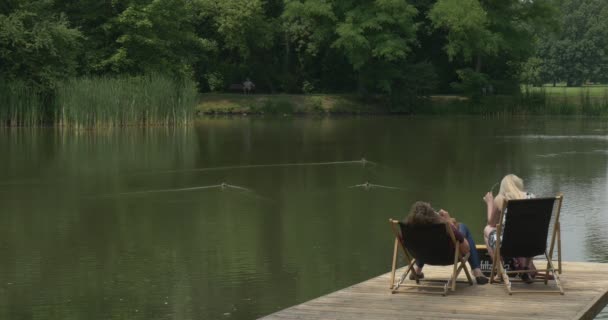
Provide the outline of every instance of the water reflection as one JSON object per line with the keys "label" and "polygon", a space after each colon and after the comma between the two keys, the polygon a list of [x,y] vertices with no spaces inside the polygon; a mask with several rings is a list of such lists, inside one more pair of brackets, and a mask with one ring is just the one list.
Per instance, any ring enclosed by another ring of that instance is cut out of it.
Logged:
{"label": "water reflection", "polygon": [[[505,174],[513,171],[524,178],[530,190],[539,196],[565,193],[562,221],[563,254],[566,260],[608,262],[608,238],[600,226],[607,224],[608,181],[607,177],[608,123],[586,119],[380,118],[206,119],[189,129],[135,129],[100,132],[74,132],[51,130],[6,130],[0,132],[0,183],[0,298],[0,319],[115,319],[252,319],[389,271],[392,245],[387,219],[403,217],[414,200],[428,200],[467,223],[479,242],[486,217],[481,197]],[[373,160],[377,164],[361,165],[362,158]]]}

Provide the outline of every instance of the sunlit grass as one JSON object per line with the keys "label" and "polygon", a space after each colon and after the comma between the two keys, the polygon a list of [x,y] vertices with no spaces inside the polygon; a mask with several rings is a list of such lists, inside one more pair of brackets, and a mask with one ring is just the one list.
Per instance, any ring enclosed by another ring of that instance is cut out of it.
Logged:
{"label": "sunlit grass", "polygon": [[608,95],[608,85],[597,85],[577,87],[568,87],[564,85],[558,85],[554,87],[551,85],[546,85],[541,87],[536,87],[528,86],[523,88],[524,91],[527,90],[530,92],[543,92],[549,96],[564,97],[578,97],[582,94],[588,95],[593,98],[601,98]]}

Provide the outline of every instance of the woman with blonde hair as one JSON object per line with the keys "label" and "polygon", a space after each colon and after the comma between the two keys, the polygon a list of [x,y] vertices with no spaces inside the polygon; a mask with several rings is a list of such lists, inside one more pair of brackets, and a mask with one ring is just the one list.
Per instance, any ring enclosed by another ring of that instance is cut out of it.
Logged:
{"label": "woman with blonde hair", "polygon": [[[498,195],[494,198],[491,191],[487,193],[484,197],[487,207],[487,224],[484,229],[484,237],[488,252],[492,257],[496,244],[496,227],[499,222],[500,216],[504,206],[505,200],[526,199],[535,197],[531,193],[524,191],[524,184],[522,179],[513,174],[508,174],[501,181]],[[523,269],[536,270],[531,257],[518,257],[513,259],[514,266],[519,269]],[[528,273],[523,273],[521,279],[528,283],[534,282]]]}

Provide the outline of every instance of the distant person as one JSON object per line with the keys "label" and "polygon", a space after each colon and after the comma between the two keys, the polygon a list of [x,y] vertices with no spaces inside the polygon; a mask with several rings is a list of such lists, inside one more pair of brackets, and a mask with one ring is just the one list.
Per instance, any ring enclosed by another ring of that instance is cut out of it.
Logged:
{"label": "distant person", "polygon": [[[405,224],[419,224],[448,223],[451,227],[456,239],[460,244],[460,253],[465,254],[470,253],[468,260],[475,278],[478,285],[485,285],[489,280],[483,274],[480,268],[480,259],[474,241],[468,228],[464,223],[458,223],[452,218],[448,212],[442,209],[437,212],[433,209],[429,203],[418,201],[412,205],[410,212],[405,220]],[[416,260],[414,270],[419,278],[423,278],[422,269],[424,265],[424,261]],[[410,274],[410,279],[414,279],[414,275]]]}
{"label": "distant person", "polygon": [[[523,180],[514,174],[509,174],[502,179],[498,195],[494,198],[491,191],[487,193],[484,197],[487,207],[487,224],[484,230],[484,237],[487,247],[488,253],[493,257],[493,253],[496,246],[497,236],[497,227],[505,200],[524,199],[534,198],[535,196],[528,192],[524,191],[524,187]],[[515,269],[526,270],[536,270],[532,257],[513,257],[511,261]],[[521,273],[521,279],[527,283],[532,283],[535,274]],[[510,258],[503,258],[507,260]]]}
{"label": "distant person", "polygon": [[243,83],[243,88],[244,94],[248,94],[253,93],[251,92],[255,90],[255,85],[248,77]]}

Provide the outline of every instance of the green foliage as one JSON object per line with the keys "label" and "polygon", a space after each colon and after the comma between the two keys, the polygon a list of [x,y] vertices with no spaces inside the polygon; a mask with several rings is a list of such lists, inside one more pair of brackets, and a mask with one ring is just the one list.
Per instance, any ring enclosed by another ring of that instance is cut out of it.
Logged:
{"label": "green foliage", "polygon": [[608,81],[608,2],[601,0],[563,0],[560,6],[561,11],[560,32],[543,34],[541,37],[538,49],[538,57],[543,60],[542,73],[543,80],[549,82],[565,81],[570,86],[577,86],[582,84],[586,81]]}
{"label": "green foliage", "polygon": [[[9,118],[19,122],[56,122],[57,104],[67,105],[66,82],[74,85],[74,96],[85,96],[75,88],[86,87],[96,79],[125,79],[129,76],[152,74],[173,81],[195,81],[200,91],[220,91],[249,77],[256,85],[256,93],[278,92],[293,93],[358,93],[358,98],[375,99],[394,112],[417,112],[428,107],[430,93],[464,92],[476,102],[474,108],[485,108],[483,93],[517,94],[520,82],[538,85],[544,81],[565,81],[571,85],[608,80],[608,6],[604,0],[533,0],[339,0],[124,0],[106,1],[84,0],[9,0],[0,5],[0,74],[3,81],[23,90],[2,89],[13,97],[25,97],[29,89],[37,99],[24,100],[24,105],[36,106],[36,116],[14,117],[16,109],[0,106],[4,121]],[[83,126],[106,119],[98,107],[77,111],[75,101],[71,111]],[[261,107],[271,113],[290,113],[303,108],[273,102]],[[126,116],[112,107],[108,107],[117,118],[112,125],[147,121]],[[60,82],[62,103],[55,95]],[[112,99],[112,95],[99,94],[100,98]],[[538,105],[517,102],[518,106]],[[558,20],[562,28],[553,28]],[[320,108],[331,109],[327,103]]]}
{"label": "green foliage", "polygon": [[321,113],[325,112],[325,109],[323,107],[323,99],[320,97],[311,97],[310,102],[310,110],[316,113]]}
{"label": "green foliage", "polygon": [[471,69],[462,69],[457,71],[460,81],[460,82],[451,84],[457,91],[465,93],[467,96],[471,97],[474,101],[478,101],[481,97],[490,84],[488,76],[485,74],[477,72]]}
{"label": "green foliage", "polygon": [[540,58],[536,57],[531,57],[521,66],[520,79],[523,84],[530,84],[535,86],[539,86],[543,84],[542,77],[542,66],[543,62]]}
{"label": "green foliage", "polygon": [[[517,0],[439,0],[433,5],[428,14],[434,28],[447,32],[445,51],[452,61],[459,57],[476,71],[485,73],[489,78],[509,91],[516,87],[515,83],[519,77],[520,67],[532,54],[535,42],[535,35],[541,31],[545,31],[553,24],[554,18],[553,1],[549,0],[522,1]],[[472,84],[464,84],[465,88]]]}
{"label": "green foliage", "polygon": [[308,94],[313,93],[315,89],[315,85],[310,82],[306,80],[304,80],[302,84],[302,92]]}
{"label": "green foliage", "polygon": [[182,0],[155,0],[139,2],[134,1],[127,6],[125,10],[107,24],[106,28],[112,33],[120,35],[116,38],[116,45],[113,55],[100,62],[100,67],[118,73],[141,74],[154,72],[184,76],[190,73],[191,67],[200,53],[213,49],[214,43],[200,37],[195,33],[194,24],[194,11],[193,2]]}
{"label": "green foliage", "polygon": [[457,55],[462,55],[465,61],[471,61],[476,55],[495,55],[502,44],[502,39],[501,35],[490,30],[490,23],[487,12],[483,8],[478,0],[438,0],[429,13],[429,17],[434,27],[438,29],[444,29],[448,31],[447,42],[445,49],[449,57],[453,60]]}
{"label": "green foliage", "polygon": [[410,46],[415,42],[416,25],[412,21],[418,11],[404,0],[377,0],[375,1],[357,1],[355,5],[344,12],[345,19],[339,22],[336,27],[337,38],[332,46],[342,50],[353,66],[355,70],[359,70],[364,66],[371,63],[375,60],[391,62],[403,61],[411,50]]}
{"label": "green foliage", "polygon": [[205,80],[206,78],[209,88],[209,90],[213,92],[220,91],[224,88],[224,79],[222,74],[218,72],[212,72],[205,75]]}
{"label": "green foliage", "polygon": [[36,87],[36,90],[47,90],[53,88],[55,81],[74,74],[76,67],[76,53],[79,47],[78,43],[82,38],[81,32],[70,27],[64,14],[60,13],[48,13],[49,7],[45,2],[24,3],[25,1],[4,14],[0,14],[0,74],[4,81],[19,81],[28,86]]}
{"label": "green foliage", "polygon": [[334,12],[334,8],[330,2],[326,0],[307,0],[303,1],[297,0],[287,0],[282,17],[287,34],[293,42],[297,51],[303,53],[309,54],[314,56],[320,51],[322,47],[326,46],[333,37],[335,32],[335,25],[337,18]]}
{"label": "green foliage", "polygon": [[328,56],[344,56],[350,64],[353,77],[357,79],[359,92],[368,91],[390,93],[394,80],[394,70],[407,58],[416,39],[417,26],[413,20],[418,11],[405,0],[372,0],[352,2],[339,2],[333,3],[322,0],[287,1],[283,19],[287,34],[294,43],[299,62],[307,68],[317,55],[324,53]]}
{"label": "green foliage", "polygon": [[428,62],[423,62],[415,64],[407,65],[400,71],[402,76],[398,78],[390,95],[390,111],[401,113],[415,113],[419,111],[421,107],[427,106],[429,96],[436,90],[438,81],[437,75],[432,64]]}
{"label": "green foliage", "polygon": [[252,50],[256,47],[268,48],[271,44],[273,39],[272,21],[264,16],[263,0],[239,0],[225,1],[201,0],[201,17],[212,20],[215,29],[220,38],[218,41],[223,49],[230,50],[236,50],[240,56],[245,59],[249,58]]}
{"label": "green foliage", "polygon": [[295,110],[294,105],[287,99],[282,98],[278,99],[267,99],[262,106],[256,106],[253,111],[257,113],[261,113],[273,115],[278,115],[293,114]]}

